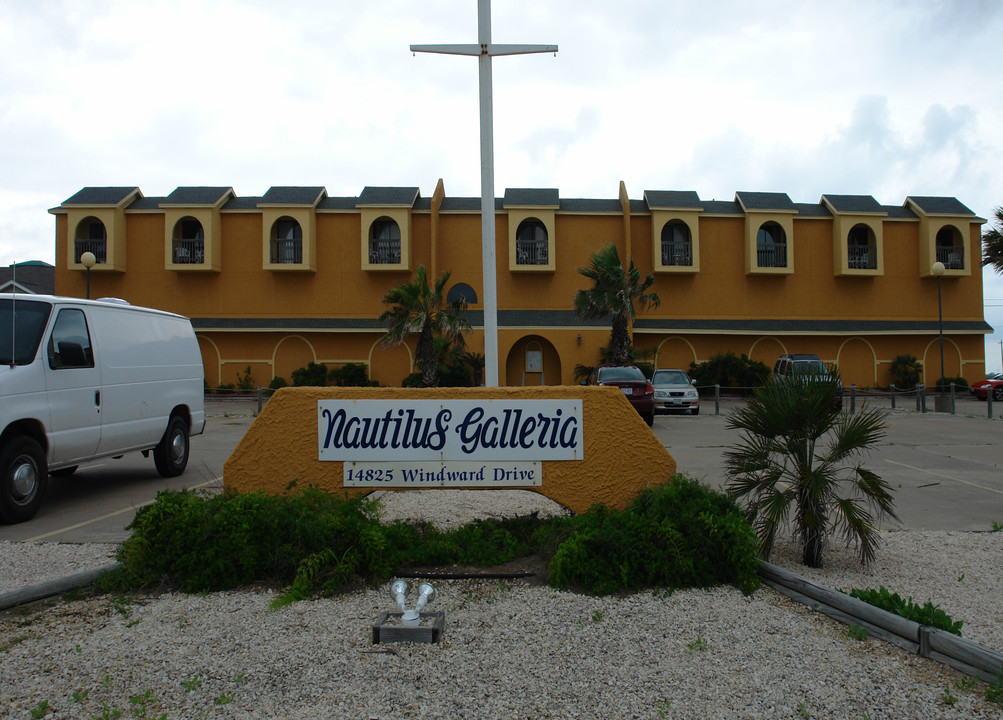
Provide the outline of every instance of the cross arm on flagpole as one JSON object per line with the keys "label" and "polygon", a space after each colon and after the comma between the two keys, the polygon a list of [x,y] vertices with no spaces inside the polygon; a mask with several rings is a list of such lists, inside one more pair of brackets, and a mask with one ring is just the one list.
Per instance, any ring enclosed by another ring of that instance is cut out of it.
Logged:
{"label": "cross arm on flagpole", "polygon": [[415,53],[420,52],[431,53],[470,56],[478,56],[485,54],[492,56],[503,56],[523,54],[554,53],[558,52],[558,45],[489,44],[485,45],[461,44],[450,44],[420,45],[412,44],[409,49]]}

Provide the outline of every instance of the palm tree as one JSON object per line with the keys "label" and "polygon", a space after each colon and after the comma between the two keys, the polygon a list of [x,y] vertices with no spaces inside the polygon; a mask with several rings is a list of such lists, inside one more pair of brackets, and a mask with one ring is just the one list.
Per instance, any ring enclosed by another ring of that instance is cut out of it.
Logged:
{"label": "palm tree", "polygon": [[731,477],[725,489],[733,499],[745,498],[746,514],[758,535],[762,557],[768,561],[778,530],[786,524],[793,506],[793,531],[802,553],[802,562],[809,567],[820,567],[829,537],[838,531],[847,545],[856,545],[862,565],[872,561],[879,538],[872,509],[896,519],[889,487],[877,474],[860,466],[858,458],[884,437],[884,412],[868,409],[856,414],[841,413],[835,403],[836,381],[823,376],[796,375],[780,383],[771,382],[755,390],[755,398],[728,419],[728,427],[741,430],[741,443],[726,454],[726,466]]}
{"label": "palm tree", "polygon": [[463,332],[470,329],[470,324],[461,316],[468,304],[462,297],[448,305],[444,304],[444,288],[451,272],[445,271],[435,282],[433,288],[429,286],[425,266],[419,265],[414,281],[400,284],[384,295],[383,303],[391,307],[379,316],[378,322],[388,328],[380,343],[385,347],[405,342],[411,334],[419,333],[416,351],[416,363],[422,373],[422,387],[435,387],[438,381],[438,358],[434,341],[436,337],[442,337],[463,346]]}
{"label": "palm tree", "polygon": [[658,307],[660,303],[659,295],[648,290],[654,283],[654,275],[650,273],[641,281],[640,272],[634,265],[632,258],[628,258],[629,266],[624,268],[615,245],[611,243],[604,248],[592,254],[588,265],[584,268],[578,268],[578,272],[593,282],[593,288],[577,291],[574,300],[574,311],[585,320],[613,315],[608,355],[609,362],[616,364],[628,364],[632,362],[630,329],[629,324],[636,314],[635,303],[642,311],[649,306]]}
{"label": "palm tree", "polygon": [[994,226],[984,231],[982,238],[983,244],[983,266],[992,266],[997,273],[1003,274],[1003,206],[998,206],[994,212]]}

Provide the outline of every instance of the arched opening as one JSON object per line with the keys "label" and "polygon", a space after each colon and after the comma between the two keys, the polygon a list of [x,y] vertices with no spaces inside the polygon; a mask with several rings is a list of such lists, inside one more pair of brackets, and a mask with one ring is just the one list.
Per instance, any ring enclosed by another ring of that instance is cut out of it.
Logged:
{"label": "arched opening", "polygon": [[373,264],[401,264],[401,231],[397,221],[385,216],[379,218],[372,223],[369,233],[369,262]]}
{"label": "arched opening", "polygon": [[509,352],[506,361],[505,384],[511,386],[562,385],[562,366],[560,357],[554,345],[544,337],[537,335],[527,335],[515,342]]}
{"label": "arched opening", "polygon": [[77,226],[74,238],[74,263],[81,263],[80,257],[86,252],[91,252],[95,255],[97,264],[106,263],[107,251],[107,231],[103,222],[96,217],[90,216],[81,221]]}
{"label": "arched opening", "polygon": [[302,264],[302,251],[303,235],[301,225],[295,220],[287,215],[276,220],[272,227],[270,235],[270,262],[276,264]]}
{"label": "arched opening", "polygon": [[787,267],[787,244],[785,231],[778,223],[770,221],[763,224],[757,232],[757,263],[759,267]]}

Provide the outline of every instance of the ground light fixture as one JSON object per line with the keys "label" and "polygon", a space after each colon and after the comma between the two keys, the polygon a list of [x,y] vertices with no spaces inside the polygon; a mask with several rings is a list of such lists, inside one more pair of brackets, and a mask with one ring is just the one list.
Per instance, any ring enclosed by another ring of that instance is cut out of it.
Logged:
{"label": "ground light fixture", "polygon": [[428,583],[421,583],[418,588],[418,598],[414,609],[406,610],[406,599],[409,589],[408,583],[403,580],[396,580],[391,585],[391,595],[402,611],[401,621],[403,625],[412,626],[419,624],[421,619],[420,612],[435,599],[435,591],[432,585]]}

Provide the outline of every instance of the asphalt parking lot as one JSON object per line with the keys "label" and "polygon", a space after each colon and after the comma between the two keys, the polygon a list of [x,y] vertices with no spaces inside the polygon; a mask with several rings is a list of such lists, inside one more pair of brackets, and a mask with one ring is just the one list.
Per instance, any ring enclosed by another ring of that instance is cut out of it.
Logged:
{"label": "asphalt parking lot", "polygon": [[[916,412],[914,404],[900,400],[894,411],[887,398],[871,398],[866,402],[888,410],[887,437],[862,463],[890,483],[900,523],[887,518],[881,524],[882,529],[988,531],[1003,520],[1003,417],[1003,404],[993,405],[997,419],[987,419],[985,402],[959,396],[957,414]],[[192,439],[192,455],[187,472],[178,479],[160,478],[151,461],[136,454],[82,468],[70,478],[52,478],[44,505],[34,520],[17,525],[0,525],[0,541],[119,542],[129,535],[126,528],[137,508],[152,501],[161,489],[221,488],[223,464],[252,421],[257,407],[254,401],[209,402],[206,433]],[[720,415],[714,415],[714,402],[704,400],[700,415],[657,415],[653,431],[675,458],[679,471],[719,489],[725,487],[724,452],[739,439],[736,431],[727,428],[727,417],[742,401],[728,398],[721,403]]]}

